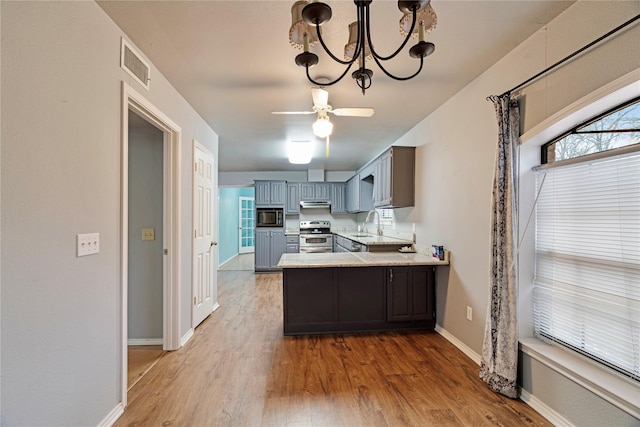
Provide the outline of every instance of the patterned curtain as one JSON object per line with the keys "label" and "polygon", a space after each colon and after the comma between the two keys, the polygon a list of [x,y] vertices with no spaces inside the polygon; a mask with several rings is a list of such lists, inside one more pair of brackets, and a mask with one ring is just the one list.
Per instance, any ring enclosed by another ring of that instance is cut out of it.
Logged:
{"label": "patterned curtain", "polygon": [[517,307],[517,293],[515,259],[517,240],[517,187],[518,175],[519,111],[517,102],[510,99],[510,94],[488,97],[494,104],[499,128],[499,132],[492,192],[492,216],[490,298],[487,314],[480,372],[480,378],[484,380],[492,390],[511,398],[518,398],[517,375],[518,360]]}

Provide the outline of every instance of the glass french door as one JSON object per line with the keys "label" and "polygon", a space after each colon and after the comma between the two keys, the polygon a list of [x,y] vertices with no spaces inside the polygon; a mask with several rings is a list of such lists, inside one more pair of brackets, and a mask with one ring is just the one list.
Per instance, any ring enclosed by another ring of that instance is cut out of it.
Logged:
{"label": "glass french door", "polygon": [[254,252],[255,248],[254,236],[255,224],[255,211],[254,198],[248,197],[239,197],[239,253],[241,254]]}

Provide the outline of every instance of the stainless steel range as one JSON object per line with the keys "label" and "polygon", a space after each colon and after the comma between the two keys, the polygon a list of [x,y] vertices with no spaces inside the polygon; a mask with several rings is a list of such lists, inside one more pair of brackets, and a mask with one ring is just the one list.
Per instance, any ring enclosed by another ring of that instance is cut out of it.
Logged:
{"label": "stainless steel range", "polygon": [[299,228],[300,228],[299,249],[300,253],[333,252],[333,235],[330,230],[331,226],[330,221],[300,221]]}

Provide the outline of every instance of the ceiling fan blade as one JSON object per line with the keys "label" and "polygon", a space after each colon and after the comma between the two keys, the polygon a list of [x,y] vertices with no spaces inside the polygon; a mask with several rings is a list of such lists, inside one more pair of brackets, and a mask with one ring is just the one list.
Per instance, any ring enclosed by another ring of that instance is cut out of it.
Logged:
{"label": "ceiling fan blade", "polygon": [[339,108],[328,111],[338,116],[364,117],[370,117],[374,115],[374,108]]}
{"label": "ceiling fan blade", "polygon": [[325,90],[321,88],[316,87],[311,89],[312,90],[312,94],[314,105],[314,106],[319,107],[329,106],[328,105],[328,95],[329,97],[328,91]]}
{"label": "ceiling fan blade", "polygon": [[315,112],[313,111],[275,111],[271,113],[273,114],[284,115],[302,115],[315,114]]}

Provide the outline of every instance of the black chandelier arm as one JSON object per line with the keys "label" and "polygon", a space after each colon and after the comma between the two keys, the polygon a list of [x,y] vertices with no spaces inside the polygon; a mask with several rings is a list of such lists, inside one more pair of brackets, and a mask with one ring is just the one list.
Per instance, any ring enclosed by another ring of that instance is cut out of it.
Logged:
{"label": "black chandelier arm", "polygon": [[[383,61],[386,61],[393,58],[399,54],[406,45],[411,37],[414,30],[417,18],[417,10],[413,8],[412,20],[412,24],[410,29],[402,44],[399,47],[394,53],[390,55],[385,57],[380,55],[374,50],[373,45],[371,39],[370,22],[369,11],[369,5],[365,6],[366,10],[366,33],[369,46],[373,57]],[[380,64],[376,59],[376,61],[381,68]],[[385,73],[389,74],[385,70]]]}
{"label": "black chandelier arm", "polygon": [[328,82],[318,82],[313,79],[310,75],[309,70],[309,66],[305,66],[306,70],[306,74],[309,81],[313,84],[319,86],[330,86],[339,82],[347,73],[350,69],[353,64],[353,60],[350,64],[349,62],[348,65],[345,70],[339,77],[332,81]]}
{"label": "black chandelier arm", "polygon": [[[317,34],[321,45],[326,53],[335,61],[343,65],[348,65],[350,66],[355,60],[355,54],[354,56],[351,60],[347,61],[342,60],[335,56],[330,50],[325,43],[321,35],[320,28],[320,27],[317,23],[316,26]],[[356,47],[356,53],[359,46],[359,43]]]}
{"label": "black chandelier arm", "polygon": [[424,57],[420,55],[420,65],[417,71],[413,74],[409,76],[405,77],[399,77],[392,74],[385,69],[379,59],[375,56],[374,55],[374,59],[379,68],[384,72],[384,74],[391,78],[395,80],[401,81],[405,81],[411,79],[416,76],[420,73],[423,67],[424,61]]}

